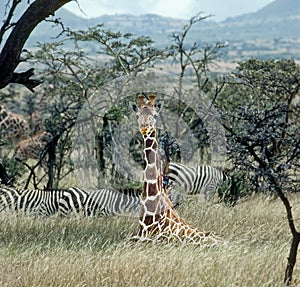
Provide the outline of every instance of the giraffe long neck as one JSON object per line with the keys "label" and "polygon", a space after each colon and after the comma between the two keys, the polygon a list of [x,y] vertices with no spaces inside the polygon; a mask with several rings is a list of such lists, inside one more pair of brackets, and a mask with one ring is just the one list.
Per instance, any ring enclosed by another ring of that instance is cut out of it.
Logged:
{"label": "giraffe long neck", "polygon": [[158,143],[156,137],[156,132],[154,131],[149,135],[144,138],[144,156],[145,160],[144,181],[144,187],[142,196],[144,197],[150,196],[154,196],[161,193],[161,178],[160,161],[158,151]]}
{"label": "giraffe long neck", "polygon": [[7,110],[1,105],[0,106],[0,127],[4,126],[5,124],[6,119],[7,121],[8,114]]}
{"label": "giraffe long neck", "polygon": [[141,202],[140,225],[139,235],[145,238],[151,233],[155,230],[157,230],[159,221],[162,215],[165,212],[166,206],[163,196],[162,189],[162,180],[160,170],[160,165],[158,151],[158,145],[157,140],[155,136],[155,130],[150,134],[152,135],[147,135],[144,139],[144,154],[145,158],[144,181],[144,185]]}

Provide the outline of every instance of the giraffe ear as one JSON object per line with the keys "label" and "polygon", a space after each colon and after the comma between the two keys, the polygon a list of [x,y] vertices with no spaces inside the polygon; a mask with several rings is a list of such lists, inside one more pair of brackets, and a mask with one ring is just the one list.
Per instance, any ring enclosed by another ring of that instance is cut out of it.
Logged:
{"label": "giraffe ear", "polygon": [[144,95],[140,95],[142,94],[138,95],[139,108],[140,107],[142,106],[145,105],[145,99]]}
{"label": "giraffe ear", "polygon": [[154,104],[156,96],[154,94],[150,94],[149,97],[149,105],[154,106]]}
{"label": "giraffe ear", "polygon": [[145,101],[144,98],[145,98],[143,94],[137,94],[138,100],[138,107],[135,103],[134,103],[130,101],[129,100],[128,105],[129,109],[133,111],[134,112],[138,112],[138,108],[139,106],[139,108],[143,105],[145,105]]}

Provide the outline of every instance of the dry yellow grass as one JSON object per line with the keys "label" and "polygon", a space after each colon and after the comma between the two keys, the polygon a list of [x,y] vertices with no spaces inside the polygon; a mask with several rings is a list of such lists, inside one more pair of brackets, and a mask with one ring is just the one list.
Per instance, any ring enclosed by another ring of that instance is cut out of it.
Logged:
{"label": "dry yellow grass", "polygon": [[[282,203],[278,200],[271,201],[261,196],[255,196],[237,204],[233,209],[221,204],[210,205],[200,202],[194,197],[188,197],[178,212],[193,225],[212,231],[216,231],[226,239],[227,243],[216,247],[203,249],[190,245],[175,245],[164,243],[135,243],[130,241],[130,236],[137,230],[137,218],[122,217],[106,218],[65,218],[53,217],[45,219],[29,216],[16,216],[4,213],[0,215],[0,286],[144,286],[210,286],[214,287],[247,286],[282,286],[285,267],[291,239]],[[300,214],[300,198],[293,194],[292,199],[295,215]],[[300,271],[297,264],[294,274],[295,286],[300,283]]]}

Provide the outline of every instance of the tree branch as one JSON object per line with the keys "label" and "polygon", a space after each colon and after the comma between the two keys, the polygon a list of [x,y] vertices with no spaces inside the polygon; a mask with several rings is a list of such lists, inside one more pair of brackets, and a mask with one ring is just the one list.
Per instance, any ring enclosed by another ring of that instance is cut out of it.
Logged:
{"label": "tree branch", "polygon": [[39,80],[30,79],[30,77],[34,75],[34,68],[31,68],[25,72],[19,73],[13,73],[10,83],[16,83],[21,84],[28,88],[30,91],[34,92],[34,88],[43,82]]}
{"label": "tree branch", "polygon": [[[8,13],[5,13],[6,18],[3,22],[3,24],[0,30],[0,42],[1,44],[5,33],[13,24],[12,25],[11,20],[17,7],[19,3],[20,5],[21,0],[15,0],[12,2],[12,6],[9,9]],[[8,4],[6,4],[6,9],[4,10],[8,10]]]}
{"label": "tree branch", "polygon": [[[23,84],[31,90],[39,83],[33,80],[29,80],[29,76],[25,82],[24,78],[24,73],[20,76],[19,74],[14,72],[20,62],[20,55],[24,45],[26,41],[35,27],[42,21],[50,15],[54,15],[55,11],[64,5],[73,0],[37,0],[31,4],[18,21],[14,27],[7,40],[0,54],[0,67],[1,71],[0,76],[0,90],[6,86],[10,83],[14,83],[15,82]],[[25,73],[25,77],[27,72],[29,74],[34,71],[26,72]]]}

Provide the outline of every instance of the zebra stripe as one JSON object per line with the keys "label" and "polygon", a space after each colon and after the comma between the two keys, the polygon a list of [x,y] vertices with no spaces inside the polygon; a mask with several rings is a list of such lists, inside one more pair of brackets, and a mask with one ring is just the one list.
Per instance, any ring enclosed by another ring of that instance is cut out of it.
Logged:
{"label": "zebra stripe", "polygon": [[133,216],[138,216],[141,204],[140,193],[139,193],[132,189],[128,190],[120,191],[113,189],[102,189],[100,190],[95,190],[90,193],[85,205],[85,214],[88,216],[98,216],[119,215],[123,215],[125,214]]}
{"label": "zebra stripe", "polygon": [[85,206],[86,202],[90,195],[90,193],[89,192],[79,188],[75,187],[71,188],[69,188],[63,191],[61,196],[58,201],[59,205],[59,212],[64,215],[66,215],[70,213],[80,213],[78,214],[84,213]]}
{"label": "zebra stripe", "polygon": [[0,186],[0,211],[9,210],[17,212],[36,213],[40,215],[48,216],[57,213],[65,216],[71,213],[80,214],[84,216],[103,216],[127,214],[137,216],[140,208],[140,194],[132,190],[129,190],[122,192],[112,189],[103,189],[88,191],[75,187],[63,190],[22,190],[5,186]]}
{"label": "zebra stripe", "polygon": [[82,190],[75,188],[71,188],[64,190],[29,190],[31,189],[23,190],[9,187],[5,186],[0,186],[0,211],[7,210],[18,212],[32,213],[36,213],[40,215],[48,216],[57,213],[59,213],[65,216],[73,211],[78,213],[83,210],[83,203],[86,199],[88,197],[88,193]]}
{"label": "zebra stripe", "polygon": [[207,165],[199,165],[195,167],[191,167],[181,164],[171,162],[169,165],[169,171],[168,175],[171,186],[171,191],[174,187],[175,191],[177,186],[183,187],[183,191],[189,194],[196,194],[203,193],[206,201],[211,200],[218,186],[222,181],[227,180],[223,170]]}
{"label": "zebra stripe", "polygon": [[[141,205],[141,192],[133,189],[128,189],[119,191],[115,189],[84,190],[76,187],[70,188],[63,190],[22,190],[0,185],[0,211],[7,210],[18,212],[36,213],[40,215],[47,216],[57,213],[61,215],[66,216],[72,213],[79,214],[83,216],[102,216],[123,215],[138,216]],[[174,206],[178,205],[180,202],[176,198],[173,202]]]}

